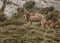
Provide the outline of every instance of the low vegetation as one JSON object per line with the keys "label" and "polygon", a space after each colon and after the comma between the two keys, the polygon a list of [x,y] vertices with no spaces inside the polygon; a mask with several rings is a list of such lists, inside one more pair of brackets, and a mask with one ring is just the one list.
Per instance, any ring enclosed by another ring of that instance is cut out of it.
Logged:
{"label": "low vegetation", "polygon": [[[28,11],[32,13],[39,13],[39,14],[42,14],[47,17],[45,18],[46,20],[51,20],[54,24],[53,28],[45,28],[45,27],[41,27],[41,24],[39,24],[38,22],[33,23],[32,25],[29,22],[27,22],[26,18],[23,16],[25,13],[23,8],[18,10],[18,14],[13,15],[12,18],[10,20],[6,20],[6,18],[4,19],[4,16],[3,16],[4,14],[2,15],[3,12],[1,13],[0,11],[0,14],[1,16],[0,16],[0,43],[60,43],[60,12],[59,11],[56,11],[54,10],[54,7],[50,7],[49,8],[47,7],[47,8],[42,8],[40,9],[40,8],[27,7],[27,5],[29,6],[29,4],[25,5],[26,7],[25,8],[28,8]],[[31,9],[31,11],[29,11]],[[30,3],[31,4],[31,2]],[[31,5],[30,5],[31,6]],[[32,9],[33,8],[33,9]]]}

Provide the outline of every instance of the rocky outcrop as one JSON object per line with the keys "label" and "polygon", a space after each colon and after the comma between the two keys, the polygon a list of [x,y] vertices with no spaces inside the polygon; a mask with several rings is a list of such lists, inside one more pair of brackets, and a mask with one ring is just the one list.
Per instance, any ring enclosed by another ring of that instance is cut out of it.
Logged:
{"label": "rocky outcrop", "polygon": [[[4,13],[5,17],[7,17],[9,20],[11,18],[13,14],[18,13],[17,10],[19,8],[23,8],[23,6],[26,1],[18,0],[1,0],[3,1],[0,0],[1,4],[0,2],[0,8]],[[1,9],[1,8],[2,8],[3,9]]]}
{"label": "rocky outcrop", "polygon": [[[0,10],[1,8],[3,9],[4,11],[3,11],[5,15],[8,16],[10,19],[13,14],[17,13],[17,9],[19,7],[19,8],[23,8],[24,4],[26,1],[35,1],[36,4],[35,4],[35,7],[38,7],[38,8],[45,8],[46,7],[54,6],[56,10],[60,10],[60,2],[59,1],[55,1],[55,0],[0,0]],[[57,4],[57,3],[59,3]],[[2,8],[3,7],[3,8]]]}
{"label": "rocky outcrop", "polygon": [[0,0],[0,9],[1,9],[4,3]]}
{"label": "rocky outcrop", "polygon": [[12,15],[16,13],[17,13],[17,9],[18,7],[12,4],[10,5],[11,4],[7,4],[5,8],[4,13],[5,14],[7,18],[11,18]]}

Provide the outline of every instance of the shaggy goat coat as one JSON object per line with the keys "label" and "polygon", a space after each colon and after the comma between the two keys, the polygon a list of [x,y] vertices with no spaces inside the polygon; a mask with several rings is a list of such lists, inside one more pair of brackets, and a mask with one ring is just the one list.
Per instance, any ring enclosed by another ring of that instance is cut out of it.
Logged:
{"label": "shaggy goat coat", "polygon": [[40,14],[34,14],[36,15],[30,14],[29,13],[27,14],[26,15],[27,22],[28,21],[32,23],[33,22],[41,22],[42,19],[44,19],[44,15]]}
{"label": "shaggy goat coat", "polygon": [[53,22],[51,21],[45,21],[44,26],[47,28],[53,28]]}

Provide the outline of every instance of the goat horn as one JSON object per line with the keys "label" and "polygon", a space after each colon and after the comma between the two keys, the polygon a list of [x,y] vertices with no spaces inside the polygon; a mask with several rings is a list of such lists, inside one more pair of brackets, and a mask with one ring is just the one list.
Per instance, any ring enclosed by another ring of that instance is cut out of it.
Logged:
{"label": "goat horn", "polygon": [[24,11],[27,13],[30,13],[25,9],[24,7]]}

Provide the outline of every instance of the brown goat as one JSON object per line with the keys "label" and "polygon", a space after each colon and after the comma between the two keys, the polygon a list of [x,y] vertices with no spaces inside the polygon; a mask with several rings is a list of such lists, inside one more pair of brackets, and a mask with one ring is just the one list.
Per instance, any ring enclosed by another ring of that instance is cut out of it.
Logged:
{"label": "brown goat", "polygon": [[40,22],[43,18],[44,20],[44,16],[41,14],[33,14],[27,13],[26,16],[27,21],[31,22],[32,25],[32,22]]}
{"label": "brown goat", "polygon": [[47,28],[53,28],[53,22],[51,21],[45,21],[44,26]]}

